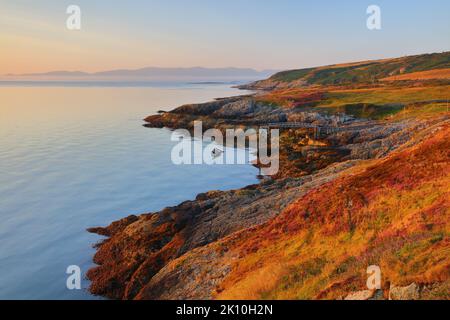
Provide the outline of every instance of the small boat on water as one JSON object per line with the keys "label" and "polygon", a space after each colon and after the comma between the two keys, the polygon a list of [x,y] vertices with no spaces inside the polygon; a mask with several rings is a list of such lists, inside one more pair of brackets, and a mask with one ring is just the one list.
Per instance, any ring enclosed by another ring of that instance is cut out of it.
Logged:
{"label": "small boat on water", "polygon": [[216,158],[223,154],[223,151],[217,148],[214,148],[211,153],[213,154],[211,155],[215,158]]}

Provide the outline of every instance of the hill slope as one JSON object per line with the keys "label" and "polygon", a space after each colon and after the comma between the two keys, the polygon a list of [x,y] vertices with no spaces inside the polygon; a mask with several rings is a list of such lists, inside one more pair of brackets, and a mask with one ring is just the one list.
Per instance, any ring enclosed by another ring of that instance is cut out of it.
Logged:
{"label": "hill slope", "polygon": [[424,130],[417,135],[414,141],[386,159],[375,160],[345,172],[340,178],[314,189],[302,196],[277,217],[262,225],[242,231],[204,247],[196,249],[171,262],[155,275],[137,296],[141,299],[205,298],[212,297],[219,299],[330,299],[343,298],[353,291],[364,290],[367,277],[366,268],[370,265],[381,266],[384,295],[388,296],[392,288],[410,285],[417,288],[418,299],[449,299],[450,243],[450,159],[449,123]]}
{"label": "hill slope", "polygon": [[284,71],[277,73],[266,80],[258,81],[243,87],[255,89],[268,89],[294,87],[309,85],[345,85],[359,83],[373,83],[384,78],[412,73],[438,69],[450,69],[450,52],[439,53],[427,54],[391,59],[368,61],[346,64],[342,64],[313,68]]}
{"label": "hill slope", "polygon": [[[291,71],[278,74],[278,80],[263,81],[265,87],[274,85],[277,89],[250,95],[218,99],[212,102],[184,105],[173,110],[146,117],[147,127],[192,128],[194,121],[202,120],[204,130],[211,128],[225,130],[231,127],[254,128],[271,123],[299,122],[309,126],[280,130],[280,169],[277,175],[264,178],[260,184],[225,192],[214,191],[199,195],[196,199],[158,212],[129,217],[113,223],[108,227],[89,230],[109,237],[98,245],[94,261],[98,266],[88,271],[92,293],[118,299],[330,299],[350,298],[450,299],[450,225],[450,139],[448,59],[450,53],[444,53]],[[381,268],[383,291],[365,291],[368,265],[377,265]],[[350,74],[357,74],[356,83],[345,84]],[[390,78],[394,72],[402,72],[401,79]],[[338,130],[312,130],[307,128],[337,128]],[[368,82],[367,74],[378,78]]]}

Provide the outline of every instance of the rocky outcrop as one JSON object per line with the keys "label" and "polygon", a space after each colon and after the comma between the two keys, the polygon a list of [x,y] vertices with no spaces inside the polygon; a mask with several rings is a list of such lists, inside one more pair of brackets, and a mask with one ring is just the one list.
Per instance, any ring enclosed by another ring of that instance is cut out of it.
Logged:
{"label": "rocky outcrop", "polygon": [[186,104],[175,109],[170,113],[181,114],[187,114],[196,116],[209,115],[222,108],[227,105],[231,105],[236,102],[241,101],[246,101],[248,100],[247,96],[238,96],[234,97],[217,99],[211,102],[194,104]]}
{"label": "rocky outcrop", "polygon": [[326,126],[349,125],[353,123],[370,125],[372,122],[367,120],[363,121],[344,114],[329,114],[316,111],[311,111],[307,109],[291,108],[279,106],[260,101],[254,96],[242,96],[233,98],[227,98],[200,104],[190,104],[179,107],[171,111],[152,115],[144,119],[148,123],[144,126],[158,128],[167,127],[173,129],[192,129],[194,120],[203,122],[203,127],[205,130],[211,128],[222,129],[235,126],[252,127],[266,125],[269,123],[298,122],[303,122],[311,125],[320,126]]}
{"label": "rocky outcrop", "polygon": [[[184,105],[169,112],[163,112],[145,118],[148,127],[192,129],[195,120],[203,121],[203,130],[211,128],[225,129],[231,127],[254,127],[274,122],[301,122],[313,126],[328,127],[339,126],[340,130],[312,134],[310,128],[281,130],[280,149],[280,172],[274,177],[265,177],[259,184],[232,191],[213,191],[198,195],[196,199],[152,213],[127,217],[104,228],[100,227],[88,230],[108,238],[96,245],[98,250],[93,260],[98,266],[88,271],[88,277],[92,282],[90,289],[92,293],[115,299],[209,299],[219,297],[225,289],[228,276],[237,283],[241,276],[236,270],[239,261],[264,247],[260,243],[274,241],[286,233],[294,237],[280,243],[280,248],[299,242],[310,245],[313,235],[301,238],[294,234],[312,226],[320,230],[325,223],[330,224],[320,232],[324,236],[343,230],[349,234],[333,240],[331,246],[344,243],[353,236],[356,225],[366,223],[366,215],[375,221],[369,226],[364,224],[364,236],[367,231],[381,243],[392,234],[384,231],[370,229],[392,218],[382,216],[387,209],[379,202],[373,209],[367,200],[375,194],[366,190],[368,181],[380,182],[379,188],[394,184],[399,190],[404,186],[395,184],[407,177],[390,178],[401,169],[396,165],[403,160],[397,157],[391,166],[397,167],[386,177],[382,161],[394,152],[414,147],[449,125],[448,115],[419,119],[405,119],[401,121],[373,121],[336,113],[328,113],[304,105],[284,106],[262,101],[255,95],[244,95],[205,103]],[[343,289],[339,296],[348,300],[384,299],[383,291],[359,291],[346,294],[362,286],[353,274],[336,281],[307,297],[334,298],[333,291]],[[413,284],[407,287],[391,286],[389,299],[411,299],[440,296],[448,285],[434,284],[429,287]],[[322,265],[330,262],[317,257],[313,264],[306,263],[292,278],[294,282],[320,274]],[[372,169],[373,173],[340,188],[333,188],[334,183],[342,183],[340,176],[348,180],[365,170],[368,159],[380,159]],[[424,158],[415,170],[407,163],[411,177],[425,166],[441,167],[443,161],[439,158],[440,163],[429,164]],[[246,88],[271,89],[279,86],[274,81],[254,84]],[[407,238],[403,230],[395,231],[396,246]],[[335,266],[332,277],[346,272],[348,266]],[[290,265],[299,252],[295,251],[283,265]],[[267,254],[270,261],[276,254],[262,250],[261,255]],[[400,228],[409,223],[409,218],[394,227]],[[291,208],[300,200],[304,204],[295,210]],[[288,84],[298,87],[304,84],[293,81]],[[265,269],[264,262],[251,267]],[[317,196],[322,187],[331,189]],[[243,274],[249,270],[245,264],[240,270]],[[422,229],[433,228],[434,224],[426,224]],[[290,277],[290,272],[283,272],[281,277]],[[361,252],[360,261],[368,258]],[[322,200],[330,198],[335,199],[329,203]],[[422,218],[430,212],[420,212]],[[246,244],[245,239],[252,239],[251,244]],[[320,203],[323,209],[316,209]],[[381,217],[373,218],[378,213]]]}
{"label": "rocky outcrop", "polygon": [[361,291],[353,292],[346,296],[344,300],[382,300],[384,299],[382,290],[363,290]]}
{"label": "rocky outcrop", "polygon": [[[432,289],[422,285],[422,287],[415,283],[411,283],[410,285],[406,286],[399,286],[391,285],[388,290],[387,297],[390,300],[419,300],[425,298],[427,293],[431,292]],[[345,297],[344,300],[386,300],[383,290],[362,290],[360,291],[352,292]],[[422,290],[425,293],[422,296]]]}
{"label": "rocky outcrop", "polygon": [[251,114],[255,112],[256,107],[261,107],[256,104],[254,100],[250,98],[243,99],[228,103],[222,106],[211,114],[212,117],[221,118],[233,118],[240,117]]}
{"label": "rocky outcrop", "polygon": [[[442,231],[447,220],[449,205],[443,184],[448,166],[446,133],[450,130],[448,125],[438,126],[419,134],[427,137],[424,141],[409,145],[406,149],[382,159],[351,168],[332,181],[303,195],[281,214],[261,225],[245,229],[202,247],[197,248],[172,261],[159,271],[140,292],[138,298],[165,299],[223,299],[284,298],[293,299],[298,298],[301,290],[307,294],[306,298],[318,297],[335,299],[342,291],[350,292],[349,288],[361,287],[366,280],[365,267],[373,261],[398,261],[406,251],[406,261],[399,261],[400,266],[397,270],[383,269],[383,280],[388,281],[411,277],[421,278],[423,272],[416,267],[428,262],[435,255],[440,264],[433,264],[434,271],[426,274],[426,279],[433,284],[421,299],[432,297],[448,297],[448,282],[439,283],[448,275],[448,258],[445,254],[449,241],[442,238],[434,239],[433,233]],[[414,185],[425,186],[422,192],[427,197],[435,192],[437,196],[415,215],[403,211],[404,216],[398,214],[398,207],[385,202],[387,195],[400,191],[410,192]],[[351,299],[381,299],[388,298],[381,291],[369,292],[365,291],[342,295]],[[378,234],[367,234],[367,230],[385,211],[391,219],[384,223]],[[399,286],[392,286],[393,292],[405,297],[415,297],[416,287],[394,289]],[[410,261],[412,247],[419,256],[417,261]],[[435,190],[426,187],[430,183],[436,182]],[[436,229],[426,228],[432,220]],[[417,226],[405,225],[409,221],[415,221]],[[401,227],[396,233],[388,229]],[[355,243],[367,245],[356,248]],[[404,268],[412,273],[405,275]],[[416,237],[420,233],[423,241]],[[353,256],[347,257],[350,250]]]}
{"label": "rocky outcrop", "polygon": [[138,297],[141,291],[165,265],[189,251],[213,242],[239,231],[265,222],[279,213],[291,203],[297,196],[334,179],[342,172],[354,166],[356,161],[338,164],[315,174],[296,179],[268,180],[259,185],[254,185],[238,190],[224,192],[216,191],[198,195],[196,200],[184,202],[178,206],[167,208],[159,212],[125,218],[105,228],[93,228],[88,231],[110,237],[97,245],[98,251],[94,257],[94,262],[100,266],[88,271],[88,278],[93,282],[90,289],[92,293],[115,299],[128,299]]}
{"label": "rocky outcrop", "polygon": [[258,81],[238,86],[236,87],[243,90],[249,90],[268,91],[280,89],[286,89],[304,87],[308,85],[307,81],[300,79],[288,82],[278,80],[271,78],[267,79]]}
{"label": "rocky outcrop", "polygon": [[420,288],[417,284],[413,283],[408,286],[403,287],[391,286],[390,290],[389,291],[389,300],[419,300],[420,298]]}
{"label": "rocky outcrop", "polygon": [[148,123],[144,126],[160,128],[165,127],[173,129],[192,129],[195,121],[202,121],[204,130],[212,128],[220,129],[224,129],[235,126],[253,127],[273,122],[285,122],[287,119],[287,111],[282,108],[276,108],[266,103],[256,101],[253,97],[243,96],[242,97],[222,99],[207,103],[186,105],[182,106],[171,111],[150,116],[144,119]]}
{"label": "rocky outcrop", "polygon": [[[112,224],[105,228],[95,228],[89,230],[109,238],[97,245],[98,251],[93,259],[99,266],[89,271],[88,276],[92,283],[90,292],[116,299],[135,299],[195,298],[207,299],[211,298],[218,285],[231,269],[229,262],[237,258],[234,253],[228,252],[227,246],[214,249],[202,249],[230,236],[237,237],[240,231],[248,230],[264,223],[275,217],[297,199],[308,192],[337,179],[337,177],[359,164],[360,160],[350,160],[331,165],[312,174],[274,179],[266,179],[258,185],[253,185],[239,190],[227,191],[215,191],[198,195],[194,201],[187,201],[175,207],[167,208],[159,212],[128,217]],[[426,129],[422,129],[423,138],[432,135],[435,130],[447,122],[442,120],[436,124],[428,123]],[[385,139],[391,139],[411,127],[401,126],[392,131],[387,129]],[[374,298],[373,293],[359,292],[346,297],[350,299]],[[403,297],[408,291],[393,288],[391,297]],[[195,255],[195,265],[188,261]],[[186,277],[194,277],[192,281],[186,282]],[[205,265],[199,265],[199,260],[205,260]],[[379,131],[375,136],[381,138]],[[416,143],[422,141],[419,136]],[[180,272],[173,272],[181,267]],[[408,147],[414,146],[409,142]],[[193,285],[198,286],[195,291]],[[415,133],[410,131],[409,136]],[[366,137],[371,135],[361,134]]]}
{"label": "rocky outcrop", "polygon": [[413,300],[430,299],[437,288],[443,287],[443,285],[438,283],[430,286],[421,286],[415,283],[411,283],[410,285],[406,286],[396,286],[391,284],[387,292],[388,292],[385,298],[383,290],[364,290],[353,292],[347,295],[343,300],[387,300],[385,299],[393,300]]}

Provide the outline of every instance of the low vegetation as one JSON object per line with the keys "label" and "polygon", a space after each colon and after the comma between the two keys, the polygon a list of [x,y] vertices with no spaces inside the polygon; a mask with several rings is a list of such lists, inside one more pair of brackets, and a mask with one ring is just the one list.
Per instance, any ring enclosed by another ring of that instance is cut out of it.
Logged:
{"label": "low vegetation", "polygon": [[411,73],[437,69],[443,69],[450,68],[450,52],[428,54],[392,59],[363,62],[351,64],[334,65],[325,67],[311,68],[287,71],[280,72],[272,76],[268,81],[287,82],[287,83],[301,80],[310,85],[314,84],[325,85],[339,85],[359,83],[373,83],[384,78]]}
{"label": "low vegetation", "polygon": [[450,126],[438,128],[433,136],[418,145],[401,151],[385,159],[373,161],[355,169],[338,180],[314,190],[302,197],[274,220],[242,236],[239,242],[234,244],[234,250],[239,250],[241,259],[233,264],[233,270],[221,285],[218,299],[333,299],[343,297],[347,292],[365,289],[366,269],[368,265],[379,265],[383,273],[383,289],[388,290],[390,283],[405,285],[414,282],[422,285],[435,284],[437,289],[430,292],[428,298],[450,298],[447,284],[450,266],[450,164],[448,160],[450,156]]}
{"label": "low vegetation", "polygon": [[[411,286],[420,289],[419,299],[450,299],[450,77],[450,52],[393,59],[362,62],[281,72],[266,80],[246,87],[266,90],[254,96],[234,97],[201,104],[186,105],[167,113],[149,116],[146,120],[150,127],[189,128],[195,120],[202,120],[205,128],[247,127],[276,122],[303,122],[312,126],[282,129],[280,136],[280,170],[276,176],[264,177],[260,184],[233,191],[200,194],[196,199],[156,213],[125,218],[106,228],[96,228],[91,231],[110,237],[99,245],[94,261],[100,265],[87,272],[92,281],[91,292],[113,298],[124,299],[341,299],[353,292],[367,289],[367,266],[378,265],[382,272],[382,296],[388,299],[392,287]],[[311,127],[329,130],[325,135],[310,131]]]}
{"label": "low vegetation", "polygon": [[356,117],[376,119],[386,119],[399,113],[406,110],[416,110],[421,108],[424,112],[429,113],[439,112],[447,110],[447,103],[450,103],[450,85],[445,84],[441,85],[434,84],[432,85],[418,85],[413,87],[407,86],[379,86],[367,88],[328,87],[300,88],[273,91],[259,96],[258,99],[269,103],[274,103],[281,107],[310,109],[314,108],[318,110],[333,113],[344,113],[353,115]]}

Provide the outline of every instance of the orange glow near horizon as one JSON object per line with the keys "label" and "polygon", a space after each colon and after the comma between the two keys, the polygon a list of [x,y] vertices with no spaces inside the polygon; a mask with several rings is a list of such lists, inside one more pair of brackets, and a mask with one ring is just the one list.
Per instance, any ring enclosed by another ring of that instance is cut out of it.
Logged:
{"label": "orange glow near horizon", "polygon": [[[223,65],[215,65],[213,59],[196,58],[195,52],[182,39],[168,40],[161,36],[158,41],[144,41],[135,37],[131,37],[114,30],[107,32],[98,31],[93,28],[83,28],[78,31],[67,30],[63,19],[58,25],[40,21],[30,16],[26,18],[14,18],[0,14],[0,76],[8,74],[18,74],[37,73],[61,70],[73,71],[96,72],[114,69],[135,69],[152,66],[163,67],[191,67],[196,66],[223,67]],[[185,51],[176,50],[176,45],[185,46]]]}
{"label": "orange glow near horizon", "polygon": [[81,30],[71,31],[66,26],[68,2],[50,0],[30,1],[16,1],[0,0],[0,76],[7,74],[39,73],[59,70],[94,72],[116,69],[136,69],[146,67],[228,67],[281,70],[396,57],[450,50],[448,39],[448,15],[450,4],[434,1],[407,5],[411,12],[404,14],[404,1],[390,1],[383,4],[385,27],[376,33],[366,28],[366,7],[356,0],[348,1],[345,6],[338,2],[320,1],[312,3],[294,0],[276,1],[239,0],[217,1],[193,1],[188,5],[182,0],[165,1],[161,0],[116,2],[76,0],[81,9]]}
{"label": "orange glow near horizon", "polygon": [[41,37],[0,33],[0,46],[1,50],[0,69],[0,75],[13,74],[38,73],[59,70],[95,72],[113,69],[128,68],[139,68],[153,65],[152,61],[158,61],[157,66],[171,66],[169,59],[156,59],[156,55],[151,48],[134,43],[128,42],[128,50],[118,50],[114,47],[123,47],[123,45],[110,42],[108,37],[92,35],[86,36],[81,31],[78,35],[62,29],[59,34],[53,34],[53,37]]}

